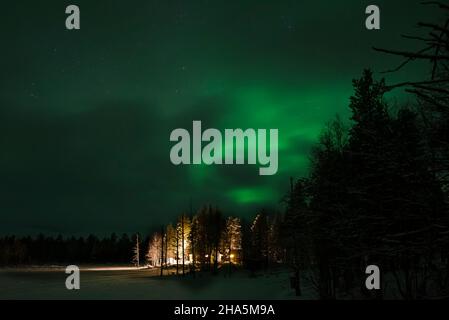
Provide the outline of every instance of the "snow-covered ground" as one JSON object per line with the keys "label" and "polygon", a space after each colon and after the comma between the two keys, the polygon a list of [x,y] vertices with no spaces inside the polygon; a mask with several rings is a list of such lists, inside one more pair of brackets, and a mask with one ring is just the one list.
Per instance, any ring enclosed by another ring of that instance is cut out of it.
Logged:
{"label": "snow-covered ground", "polygon": [[[81,289],[69,291],[65,287],[66,275],[63,268],[53,267],[50,268],[0,269],[0,299],[183,299],[296,299],[294,292],[290,288],[288,271],[281,271],[251,278],[246,271],[239,271],[226,277],[222,274],[215,276],[208,274],[198,274],[196,280],[189,276],[170,276],[158,277],[158,269],[140,269],[113,267],[105,267],[97,268],[91,267],[81,268]],[[311,299],[312,295],[305,294],[302,298]]]}

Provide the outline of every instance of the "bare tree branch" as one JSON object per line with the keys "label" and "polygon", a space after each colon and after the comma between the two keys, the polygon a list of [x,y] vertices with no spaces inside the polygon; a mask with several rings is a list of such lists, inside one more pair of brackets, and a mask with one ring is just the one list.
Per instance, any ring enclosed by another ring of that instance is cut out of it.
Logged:
{"label": "bare tree branch", "polygon": [[[411,57],[407,59],[398,66],[396,68],[380,72],[383,73],[391,73],[396,72],[403,68],[405,66],[410,62],[415,60],[415,58]],[[433,48],[433,46],[429,46],[417,52],[419,54],[421,54]]]}
{"label": "bare tree branch", "polygon": [[449,35],[449,30],[448,30],[443,27],[436,24],[428,23],[419,22],[418,25],[420,27],[424,27],[429,28],[440,31],[447,35]]}
{"label": "bare tree branch", "polygon": [[437,87],[433,87],[417,84],[419,85],[412,85],[415,87],[419,89],[430,91],[432,91],[444,94],[449,95],[449,90],[448,90],[441,88]]}
{"label": "bare tree branch", "polygon": [[[441,44],[444,34],[445,33],[441,32],[438,38],[438,43],[435,51],[435,55],[439,55],[441,48]],[[436,74],[437,68],[437,62],[435,59],[433,62],[432,77],[432,79],[434,79]],[[446,31],[449,25],[449,19],[447,19],[445,24],[444,28]]]}
{"label": "bare tree branch", "polygon": [[386,85],[385,90],[386,92],[401,87],[408,87],[406,86],[413,87],[425,85],[432,85],[444,83],[449,83],[449,79],[441,79],[439,80],[434,80],[415,82],[404,82],[393,85],[387,86]]}
{"label": "bare tree branch", "polygon": [[418,90],[414,89],[406,89],[407,92],[415,94],[422,99],[434,105],[442,110],[446,109],[448,107],[438,102],[434,99]]}
{"label": "bare tree branch", "polygon": [[445,55],[437,55],[439,56],[419,53],[410,52],[402,51],[390,50],[379,48],[373,47],[373,50],[389,54],[401,56],[414,59],[418,59],[431,60],[431,61],[436,60],[449,60],[449,56]]}

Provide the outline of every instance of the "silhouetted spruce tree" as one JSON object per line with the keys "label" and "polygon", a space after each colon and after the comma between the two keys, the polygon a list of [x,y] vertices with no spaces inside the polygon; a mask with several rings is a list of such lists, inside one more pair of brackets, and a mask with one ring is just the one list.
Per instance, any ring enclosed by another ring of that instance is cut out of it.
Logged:
{"label": "silhouetted spruce tree", "polygon": [[[338,117],[330,123],[320,137],[319,144],[313,149],[312,160],[312,168],[308,182],[309,206],[309,214],[301,219],[303,227],[307,227],[312,262],[310,266],[319,296],[323,299],[336,299],[337,279],[342,276],[340,270],[351,268],[351,253],[355,251],[353,247],[357,231],[350,222],[353,215],[350,200],[352,196],[348,184],[350,177],[348,162],[348,155],[345,150],[347,146],[347,134],[341,121]],[[299,185],[297,201],[302,209],[302,215],[308,212],[303,202],[303,186]]]}
{"label": "silhouetted spruce tree", "polygon": [[251,226],[251,247],[252,245],[251,254],[253,263],[255,263],[258,268],[263,267],[265,271],[268,266],[269,257],[268,254],[269,245],[268,242],[268,235],[269,231],[268,220],[267,214],[263,211],[261,213],[257,214]]}
{"label": "silhouetted spruce tree", "polygon": [[199,237],[198,233],[199,227],[198,217],[194,215],[191,219],[191,226],[190,231],[188,235],[191,251],[192,256],[192,260],[190,266],[190,272],[192,273],[193,277],[197,277],[196,276],[197,254],[199,245],[198,244]]}

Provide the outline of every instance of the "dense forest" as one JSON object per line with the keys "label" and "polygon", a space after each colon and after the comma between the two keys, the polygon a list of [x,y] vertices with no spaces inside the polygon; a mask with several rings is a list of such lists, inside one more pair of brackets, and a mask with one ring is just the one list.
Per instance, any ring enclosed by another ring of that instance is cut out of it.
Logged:
{"label": "dense forest", "polygon": [[133,240],[127,234],[123,234],[120,238],[114,234],[109,237],[101,239],[93,235],[91,235],[85,238],[81,237],[77,238],[73,237],[65,238],[61,236],[53,237],[47,237],[42,234],[35,237],[23,237],[7,236],[0,239],[0,265],[22,265],[26,264],[37,265],[60,264],[83,263],[130,263],[132,254]]}
{"label": "dense forest", "polygon": [[[201,208],[194,214],[181,215],[177,221],[144,238],[115,235],[102,239],[91,236],[86,238],[6,237],[0,240],[0,264],[97,263],[131,263],[160,267],[161,273],[170,266],[179,274],[209,271],[216,273],[221,266],[232,265],[249,269],[252,273],[278,265],[288,266],[292,272],[292,285],[297,295],[301,294],[301,278],[311,280],[320,299],[332,299],[350,297],[382,298],[390,291],[405,299],[436,298],[449,297],[449,28],[449,18],[443,24],[419,23],[420,27],[428,31],[426,36],[405,36],[424,45],[423,49],[416,52],[404,50],[398,51],[375,48],[381,54],[392,54],[403,58],[404,62],[389,72],[395,72],[416,61],[428,62],[429,71],[420,81],[389,84],[369,70],[363,71],[361,77],[353,81],[354,92],[350,99],[351,120],[347,122],[338,117],[328,123],[311,154],[311,170],[308,176],[290,179],[290,190],[286,196],[284,213],[266,212],[254,213],[254,220],[246,222],[236,217],[227,217],[217,208],[209,205]],[[382,290],[368,292],[364,286],[366,265],[378,265],[382,272]],[[404,89],[415,99],[415,103],[401,106],[389,102],[388,95]],[[448,16],[449,6],[441,3],[433,2]]]}
{"label": "dense forest", "polygon": [[199,270],[216,272],[219,266],[223,264],[245,265],[255,270],[262,266],[267,269],[269,263],[277,263],[282,261],[281,252],[281,245],[278,240],[283,216],[279,214],[271,216],[261,212],[250,224],[236,217],[225,217],[218,208],[210,206],[203,206],[196,215],[181,215],[175,225],[162,226],[160,231],[153,233],[150,237],[142,238],[137,234],[130,236],[123,234],[120,238],[116,234],[100,239],[93,235],[78,238],[72,237],[66,238],[59,236],[55,238],[42,235],[35,237],[22,237],[8,236],[0,239],[0,265],[40,265],[73,263],[78,264],[133,264],[137,266],[165,267],[177,265],[176,272],[185,274]]}

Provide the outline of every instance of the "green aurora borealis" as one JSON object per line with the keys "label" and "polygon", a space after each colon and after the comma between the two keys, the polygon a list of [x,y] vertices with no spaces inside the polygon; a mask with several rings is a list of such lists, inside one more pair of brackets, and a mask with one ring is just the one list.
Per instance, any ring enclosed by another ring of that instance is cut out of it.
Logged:
{"label": "green aurora borealis", "polygon": [[[2,2],[1,38],[0,151],[0,234],[21,233],[52,233],[73,234],[147,231],[171,220],[180,213],[189,209],[190,197],[195,208],[208,203],[219,206],[226,214],[250,217],[259,209],[265,207],[276,208],[289,186],[289,177],[306,175],[309,168],[309,153],[326,123],[338,113],[345,120],[349,119],[348,101],[352,91],[351,81],[368,66],[377,72],[396,66],[400,60],[374,52],[372,46],[395,48],[405,45],[412,47],[414,43],[399,36],[417,32],[416,22],[432,18],[433,8],[419,6],[419,1],[374,1],[381,8],[382,30],[369,32],[364,28],[365,8],[370,1],[74,1],[81,8],[81,31],[67,31],[64,26],[66,1],[29,1]],[[169,162],[170,130],[180,127],[190,130],[193,120],[201,120],[204,126],[216,128],[279,128],[279,170],[276,176],[258,176],[258,166],[174,166]],[[412,79],[424,73],[425,66],[415,66],[386,77],[389,82]]]}

